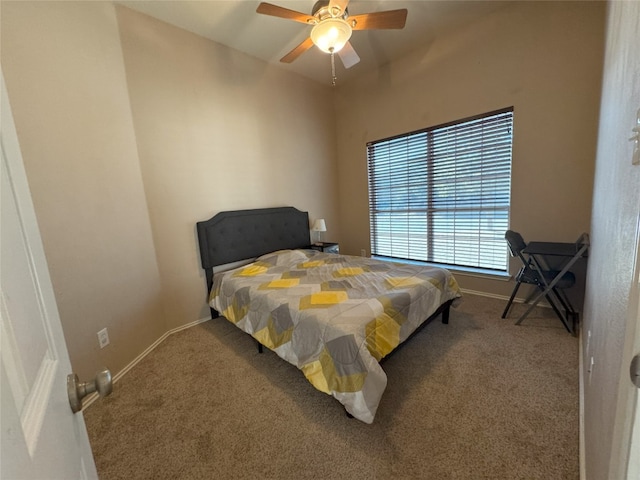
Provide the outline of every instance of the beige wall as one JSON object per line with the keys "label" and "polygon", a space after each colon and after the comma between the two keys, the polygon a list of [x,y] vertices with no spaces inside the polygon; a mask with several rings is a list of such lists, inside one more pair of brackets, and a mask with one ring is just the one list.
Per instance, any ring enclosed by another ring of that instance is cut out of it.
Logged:
{"label": "beige wall", "polygon": [[[205,284],[199,262],[194,224],[221,210],[293,205],[327,221],[331,234],[339,235],[331,90],[204,39],[107,2],[2,2],[2,63],[72,364],[82,378],[90,377],[104,364],[116,374],[171,328],[207,317]],[[96,331],[108,327],[112,345],[99,350]]]}
{"label": "beige wall", "polygon": [[[633,353],[633,344],[639,323],[632,299],[634,290],[637,308],[638,280],[633,271],[639,239],[638,224],[640,217],[640,167],[631,164],[633,144],[629,142],[640,106],[640,2],[612,2],[609,7],[607,26],[606,55],[594,191],[592,222],[592,245],[590,251],[583,331],[583,368],[585,372],[584,396],[586,480],[591,480],[624,478],[624,464],[621,460],[626,456],[624,438],[629,432],[632,422],[629,412],[629,402],[634,404],[637,393],[629,380],[629,363],[621,363],[623,351],[629,361]],[[593,356],[594,364],[591,369],[589,362]]]}
{"label": "beige wall", "polygon": [[[166,326],[161,307],[162,292],[138,157],[115,14],[112,6],[104,3],[3,2],[1,19],[2,65],[53,285],[73,368],[84,379],[91,378],[100,366],[107,365],[115,374],[164,333]],[[112,345],[99,350],[96,332],[107,326]]]}
{"label": "beige wall", "polygon": [[[407,57],[395,61],[378,71],[340,88],[336,100],[342,235],[341,248],[346,253],[359,254],[361,249],[370,250],[369,238],[366,142],[514,105],[514,146],[513,151],[511,228],[521,232],[526,240],[575,241],[583,230],[589,232],[603,46],[605,4],[593,2],[515,2],[509,6],[418,49]],[[462,288],[507,296],[514,284],[499,280],[492,280],[456,273]],[[520,267],[512,261],[512,274]]]}
{"label": "beige wall", "polygon": [[162,282],[166,318],[170,327],[208,316],[205,299],[206,290],[196,244],[195,223],[225,210],[291,205],[310,213],[311,218],[324,217],[332,234],[338,235],[335,141],[332,131],[333,115],[331,89],[272,67],[261,61],[121,6],[117,9],[138,149]]}

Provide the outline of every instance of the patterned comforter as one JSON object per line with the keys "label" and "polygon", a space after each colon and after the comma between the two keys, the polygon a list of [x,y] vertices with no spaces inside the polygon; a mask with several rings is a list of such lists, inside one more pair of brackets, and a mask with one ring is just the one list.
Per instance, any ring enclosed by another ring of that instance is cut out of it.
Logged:
{"label": "patterned comforter", "polygon": [[253,263],[215,276],[209,304],[223,316],[302,371],[308,380],[319,390],[331,395],[341,402],[349,413],[365,423],[372,423],[387,382],[379,361],[403,341],[443,303],[461,296],[455,279],[447,270],[425,266],[386,262],[367,258],[323,253],[313,250],[284,250],[262,256]]}

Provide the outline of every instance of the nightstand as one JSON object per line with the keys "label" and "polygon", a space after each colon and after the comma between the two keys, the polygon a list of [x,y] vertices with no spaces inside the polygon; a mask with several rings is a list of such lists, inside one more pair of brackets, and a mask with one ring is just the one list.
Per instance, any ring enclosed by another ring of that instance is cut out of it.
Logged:
{"label": "nightstand", "polygon": [[316,250],[327,253],[332,253],[339,254],[339,244],[330,242],[316,242],[310,246],[310,248]]}

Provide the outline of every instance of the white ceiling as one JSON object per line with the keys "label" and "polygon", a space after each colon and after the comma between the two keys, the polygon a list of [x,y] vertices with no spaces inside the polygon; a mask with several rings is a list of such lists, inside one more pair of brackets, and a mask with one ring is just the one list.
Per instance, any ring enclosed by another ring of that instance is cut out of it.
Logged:
{"label": "white ceiling", "polygon": [[[123,0],[118,3],[268,62],[327,85],[331,84],[330,56],[313,47],[291,64],[280,63],[279,59],[299,44],[309,35],[311,27],[294,21],[257,14],[256,9],[260,2],[252,0]],[[436,36],[504,7],[510,2],[481,0],[351,0],[348,8],[351,15],[403,8],[408,9],[406,27],[401,30],[378,30],[354,31],[350,42],[362,60],[347,71],[336,57],[337,82],[342,85],[349,80],[406,54],[417,47],[430,42]],[[309,14],[316,0],[275,0],[268,3]]]}

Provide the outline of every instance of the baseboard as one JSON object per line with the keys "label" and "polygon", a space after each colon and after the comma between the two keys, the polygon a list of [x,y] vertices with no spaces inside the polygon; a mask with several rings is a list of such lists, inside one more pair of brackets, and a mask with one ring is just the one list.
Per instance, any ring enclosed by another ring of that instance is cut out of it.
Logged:
{"label": "baseboard", "polygon": [[[469,294],[502,300],[508,302],[510,296],[489,293],[485,292],[472,290],[468,289],[461,289],[462,294]],[[551,306],[546,302],[546,299],[541,299],[537,306],[548,308]],[[517,297],[512,301],[515,303],[524,303],[526,299]]]}
{"label": "baseboard", "polygon": [[[114,376],[112,378],[113,385],[150,353],[167,338],[171,335],[183,330],[205,322],[211,320],[211,318],[203,318],[175,328],[165,333],[139,355],[130,363]],[[86,410],[99,396],[97,393],[89,394],[84,401],[82,411]]]}
{"label": "baseboard", "polygon": [[586,451],[585,446],[584,411],[584,394],[585,390],[584,377],[584,357],[582,333],[582,329],[580,327],[578,336],[579,348],[579,428],[579,456],[580,478],[582,480],[586,480],[586,460],[585,455]]}

